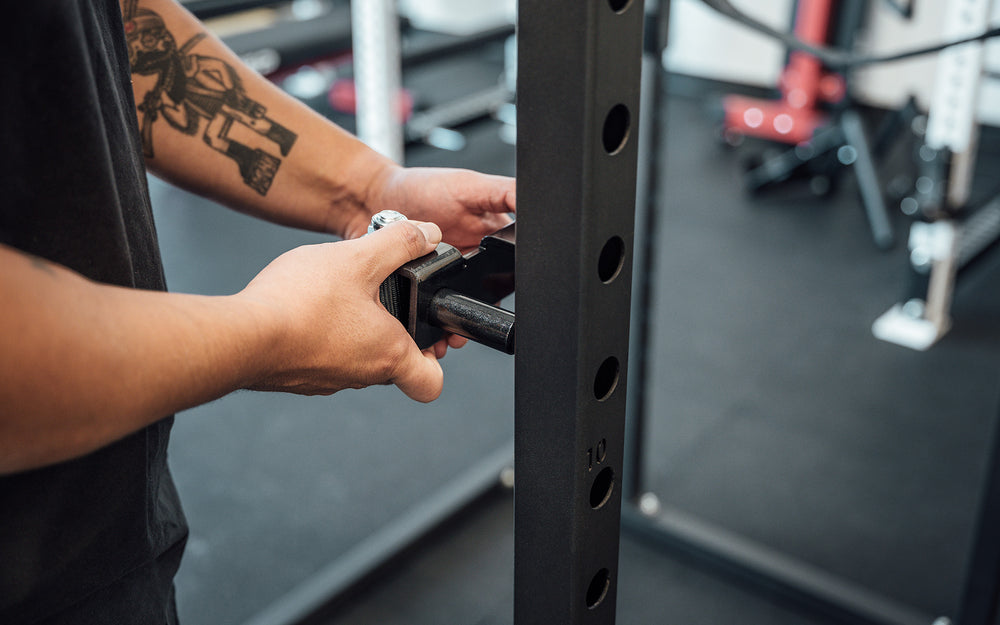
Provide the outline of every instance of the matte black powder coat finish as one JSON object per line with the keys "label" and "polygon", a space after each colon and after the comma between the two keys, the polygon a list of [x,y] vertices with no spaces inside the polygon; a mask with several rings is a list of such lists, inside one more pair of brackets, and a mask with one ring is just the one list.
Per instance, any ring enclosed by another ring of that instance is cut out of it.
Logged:
{"label": "matte black powder coat finish", "polygon": [[518,324],[515,358],[515,625],[615,622],[627,362],[643,18],[642,1],[574,0],[528,0],[519,3],[518,56],[518,242],[516,256]]}

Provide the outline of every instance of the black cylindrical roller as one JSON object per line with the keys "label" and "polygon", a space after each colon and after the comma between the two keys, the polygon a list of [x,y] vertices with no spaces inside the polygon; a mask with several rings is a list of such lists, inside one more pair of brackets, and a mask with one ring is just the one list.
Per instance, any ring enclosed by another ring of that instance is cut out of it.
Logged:
{"label": "black cylindrical roller", "polygon": [[449,289],[441,289],[433,296],[428,309],[427,316],[429,323],[445,330],[509,354],[514,354],[514,325],[515,315],[508,311],[460,294]]}

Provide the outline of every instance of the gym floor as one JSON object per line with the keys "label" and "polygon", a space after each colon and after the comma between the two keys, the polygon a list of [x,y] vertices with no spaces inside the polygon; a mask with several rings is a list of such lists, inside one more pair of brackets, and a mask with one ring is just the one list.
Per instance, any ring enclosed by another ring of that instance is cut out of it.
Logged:
{"label": "gym floor", "polygon": [[[742,163],[755,146],[721,146],[710,110],[720,94],[691,81],[675,80],[659,111],[667,125],[652,313],[644,487],[673,508],[776,549],[931,615],[955,615],[988,440],[1000,407],[1000,259],[992,259],[962,279],[955,292],[954,329],[924,354],[877,341],[870,334],[870,323],[903,295],[905,283],[907,220],[894,214],[897,245],[887,253],[874,247],[851,175],[827,198],[789,187],[751,198],[741,188]],[[391,387],[347,392],[323,399],[241,392],[177,416],[170,461],[191,525],[191,537],[177,583],[182,623],[238,625],[260,612],[483,458],[508,445],[513,433],[513,362],[505,355],[472,344],[445,357],[445,395],[431,406],[415,405]],[[512,622],[513,506],[511,494],[497,493],[427,542],[371,587],[339,607],[329,624],[506,624]],[[272,258],[297,245],[330,239],[258,222],[154,181],[151,188],[169,284],[176,291],[221,294],[237,291]],[[775,624],[825,623],[625,534],[622,539],[618,591],[618,623]],[[457,154],[416,145],[407,152],[407,164],[457,166],[514,175],[514,148],[499,140],[499,124],[487,121],[465,127],[469,145]],[[440,84],[493,83],[498,75],[500,50],[490,48],[406,77],[414,91],[441,94]],[[983,139],[979,172],[994,171],[1000,159],[996,132]],[[994,182],[977,179],[978,193]]]}

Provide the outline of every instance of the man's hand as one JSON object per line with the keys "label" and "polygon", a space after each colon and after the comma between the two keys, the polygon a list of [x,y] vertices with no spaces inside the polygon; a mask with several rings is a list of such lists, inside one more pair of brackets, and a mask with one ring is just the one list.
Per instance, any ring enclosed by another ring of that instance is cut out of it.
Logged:
{"label": "man's hand", "polygon": [[391,209],[402,213],[410,219],[433,222],[441,228],[444,241],[460,249],[472,248],[478,245],[483,237],[496,231],[512,221],[508,214],[516,211],[514,179],[502,176],[488,175],[466,170],[442,168],[409,168],[389,167],[371,185],[366,205],[368,213],[355,215],[344,230],[345,238],[355,238],[365,233],[371,215],[385,209]]}
{"label": "man's hand", "polygon": [[[508,177],[484,174],[468,170],[445,168],[403,168],[383,161],[383,168],[373,177],[363,209],[355,213],[345,226],[343,236],[350,239],[366,234],[371,215],[386,209],[396,210],[411,219],[431,221],[440,227],[444,241],[464,251],[478,245],[483,237],[497,231],[511,222],[509,214],[516,211],[515,180]],[[444,358],[448,347],[459,348],[468,343],[466,338],[449,334],[431,348],[437,358]]]}
{"label": "man's hand", "polygon": [[104,446],[171,414],[218,398],[240,388],[278,390],[306,394],[331,394],[342,389],[392,383],[417,401],[431,401],[440,395],[444,377],[431,349],[422,354],[401,324],[384,309],[378,298],[379,283],[399,266],[432,251],[441,238],[439,228],[426,222],[394,223],[363,239],[297,248],[272,261],[241,293],[229,296],[206,296],[136,290],[95,283],[57,265],[0,245],[0,324],[5,342],[0,354],[0,405],[17,409],[0,411],[0,475],[74,458]]}
{"label": "man's hand", "polygon": [[441,240],[441,230],[432,223],[409,221],[392,224],[362,239],[301,247],[284,254],[267,266],[237,297],[260,305],[268,325],[282,329],[281,345],[274,355],[271,369],[249,387],[254,389],[285,391],[302,394],[330,394],[345,388],[360,388],[375,384],[395,384],[412,399],[425,402],[435,400],[442,390],[443,374],[432,349],[421,352],[401,324],[385,310],[378,297],[379,284],[401,265],[431,252]]}

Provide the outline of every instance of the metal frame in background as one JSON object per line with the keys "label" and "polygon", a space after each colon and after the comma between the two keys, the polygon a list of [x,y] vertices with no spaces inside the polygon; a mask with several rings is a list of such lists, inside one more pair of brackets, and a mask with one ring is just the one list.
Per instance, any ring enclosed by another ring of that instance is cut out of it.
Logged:
{"label": "metal frame in background", "polygon": [[624,469],[624,431],[638,134],[643,16],[642,0],[522,0],[519,4],[517,98],[518,235],[516,269],[518,307],[515,370],[514,624],[519,625],[611,624],[615,622],[622,476]]}
{"label": "metal frame in background", "polygon": [[354,78],[357,102],[356,115],[356,136],[373,149],[397,163],[402,163],[404,156],[403,124],[398,115],[402,82],[401,72],[400,37],[395,0],[351,0],[352,47],[354,60]]}
{"label": "metal frame in background", "polygon": [[[930,348],[950,330],[953,291],[960,277],[978,260],[996,249],[1000,240],[1000,197],[987,206],[975,207],[969,203],[981,129],[977,119],[979,96],[983,90],[986,43],[977,41],[947,48],[939,53],[932,100],[929,107],[925,134],[918,151],[918,180],[912,196],[901,201],[901,210],[915,219],[910,230],[908,268],[911,282],[904,301],[896,304],[874,321],[872,331],[877,338],[922,351]],[[943,20],[943,35],[946,40],[956,40],[981,32],[1000,19],[1000,0],[961,0],[949,4]]]}
{"label": "metal frame in background", "polygon": [[[648,113],[644,133],[648,161],[637,208],[636,249],[636,270],[638,277],[632,324],[632,361],[627,434],[629,463],[624,495],[627,502],[622,511],[622,528],[644,541],[660,547],[710,571],[720,573],[770,597],[779,598],[796,607],[839,624],[888,625],[952,625],[952,619],[928,615],[789,556],[663,505],[654,495],[643,491],[643,440],[647,413],[646,398],[648,362],[646,348],[651,336],[649,314],[656,263],[656,244],[659,227],[658,203],[664,197],[660,185],[664,142],[661,98],[664,88],[662,53],[666,45],[668,7],[661,5],[653,28],[647,29],[645,91],[650,94],[643,106]],[[994,427],[986,476],[962,597],[955,625],[997,625],[1000,597],[1000,420]]]}

